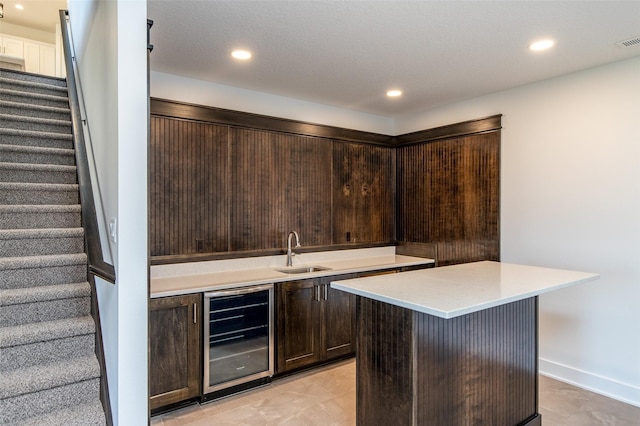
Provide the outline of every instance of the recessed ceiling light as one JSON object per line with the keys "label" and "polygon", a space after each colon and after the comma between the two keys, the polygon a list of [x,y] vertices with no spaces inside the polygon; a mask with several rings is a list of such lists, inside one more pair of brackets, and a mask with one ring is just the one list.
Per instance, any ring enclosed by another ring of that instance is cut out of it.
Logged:
{"label": "recessed ceiling light", "polygon": [[236,59],[241,60],[247,60],[251,59],[252,55],[250,51],[244,50],[235,50],[231,52],[231,56]]}
{"label": "recessed ceiling light", "polygon": [[386,92],[386,95],[389,97],[398,97],[402,95],[402,91],[401,90],[393,89],[395,90],[390,90]]}
{"label": "recessed ceiling light", "polygon": [[553,40],[549,39],[543,39],[545,40],[540,40],[533,43],[529,45],[529,49],[533,51],[539,51],[546,50],[554,46],[555,42]]}
{"label": "recessed ceiling light", "polygon": [[17,4],[15,5],[16,9],[23,10],[24,10],[24,6],[20,4]]}

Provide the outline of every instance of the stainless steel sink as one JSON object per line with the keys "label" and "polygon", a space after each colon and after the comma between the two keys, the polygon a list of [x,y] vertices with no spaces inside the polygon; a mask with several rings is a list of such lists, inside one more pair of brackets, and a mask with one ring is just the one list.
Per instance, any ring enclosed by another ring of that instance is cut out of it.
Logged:
{"label": "stainless steel sink", "polygon": [[278,269],[275,270],[282,273],[291,274],[299,274],[315,272],[329,270],[331,270],[331,268],[320,266],[315,265],[313,266],[290,267]]}

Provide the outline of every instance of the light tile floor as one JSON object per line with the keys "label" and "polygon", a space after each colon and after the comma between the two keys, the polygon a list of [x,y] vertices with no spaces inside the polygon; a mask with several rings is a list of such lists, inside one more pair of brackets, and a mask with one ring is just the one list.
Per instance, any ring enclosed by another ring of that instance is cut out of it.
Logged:
{"label": "light tile floor", "polygon": [[[181,425],[198,426],[264,425],[301,426],[342,426],[355,425],[355,361],[352,359],[277,380],[269,385],[219,400],[199,405],[195,405],[151,418],[151,426],[177,426]],[[623,426],[640,426],[640,408],[636,407],[548,378],[540,376],[540,410],[544,426],[598,426],[602,425]]]}

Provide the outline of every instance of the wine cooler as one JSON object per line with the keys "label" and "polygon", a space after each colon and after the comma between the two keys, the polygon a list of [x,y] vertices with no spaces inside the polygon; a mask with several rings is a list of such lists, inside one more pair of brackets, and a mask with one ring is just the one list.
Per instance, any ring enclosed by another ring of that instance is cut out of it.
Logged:
{"label": "wine cooler", "polygon": [[274,370],[273,325],[273,308],[274,288],[272,284],[211,292],[204,294],[205,317],[204,326],[204,371],[203,390],[205,394],[271,376]]}

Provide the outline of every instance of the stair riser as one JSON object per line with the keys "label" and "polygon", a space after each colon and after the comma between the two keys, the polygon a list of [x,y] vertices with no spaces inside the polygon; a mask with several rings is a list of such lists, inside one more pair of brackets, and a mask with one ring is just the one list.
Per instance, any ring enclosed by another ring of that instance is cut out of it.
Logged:
{"label": "stair riser", "polygon": [[50,132],[56,133],[71,134],[71,124],[68,122],[62,123],[34,120],[21,120],[18,118],[0,118],[0,127],[10,129],[27,130],[31,131]]}
{"label": "stair riser", "polygon": [[43,183],[66,184],[73,184],[77,183],[76,170],[70,171],[26,170],[14,169],[5,169],[0,167],[0,181],[3,182],[26,183]]}
{"label": "stair riser", "polygon": [[6,151],[0,150],[0,156],[3,162],[8,162],[28,164],[43,164],[66,165],[75,165],[75,159],[74,155],[60,154],[41,153],[19,152],[7,150]]}
{"label": "stair riser", "polygon": [[90,315],[90,297],[82,297],[80,298],[74,298],[13,305],[3,306],[0,312],[0,327],[8,327],[37,322],[48,321],[52,321],[62,319]]}
{"label": "stair riser", "polygon": [[0,190],[0,203],[7,205],[63,205],[78,204],[79,198],[77,190],[61,191],[29,190],[15,190],[7,189],[5,190]]}
{"label": "stair riser", "polygon": [[65,97],[53,97],[55,98],[32,96],[34,95],[25,92],[5,91],[0,91],[0,96],[4,101],[17,102],[25,104],[30,104],[42,106],[49,106],[63,108],[69,108],[69,100]]}
{"label": "stair riser", "polygon": [[[4,134],[0,134],[0,144],[22,146],[37,147],[52,148],[73,149],[73,142],[71,138],[63,139],[44,138],[22,135]],[[4,152],[1,157],[4,158]]]}
{"label": "stair riser", "polygon": [[8,80],[2,80],[0,83],[4,86],[9,86],[11,90],[23,92],[23,93],[44,95],[59,96],[67,96],[67,89],[63,87],[58,86],[54,86],[46,84],[14,80],[6,81]]}
{"label": "stair riser", "polygon": [[21,116],[26,116],[38,118],[61,120],[70,120],[70,111],[55,111],[42,110],[35,108],[24,108],[13,106],[8,106],[0,104],[0,114],[5,114]]}
{"label": "stair riser", "polygon": [[34,238],[22,239],[0,239],[0,257],[15,257],[30,256],[63,254],[84,253],[84,241],[83,237],[65,237],[63,238],[48,238],[38,239]]}
{"label": "stair riser", "polygon": [[27,229],[50,228],[58,228],[81,227],[81,217],[80,213],[70,212],[72,213],[64,212],[60,213],[56,212],[50,213],[20,213],[4,214],[0,213],[0,229]]}
{"label": "stair riser", "polygon": [[58,387],[5,399],[0,401],[0,425],[7,424],[12,424],[26,418],[51,412],[55,410],[74,406],[99,399],[99,393],[100,383],[98,378]]}
{"label": "stair riser", "polygon": [[0,289],[11,289],[52,285],[87,281],[87,268],[86,264],[77,264],[75,265],[55,266],[49,267],[21,269],[0,270]]}
{"label": "stair riser", "polygon": [[3,348],[0,352],[0,372],[26,368],[41,364],[46,364],[61,361],[69,358],[87,356],[93,354],[95,350],[95,334],[83,335],[24,345]]}
{"label": "stair riser", "polygon": [[49,77],[43,75],[29,74],[18,72],[6,69],[0,69],[0,78],[4,78],[16,80],[21,81],[27,81],[46,84],[53,85],[61,87],[67,87],[65,79]]}

